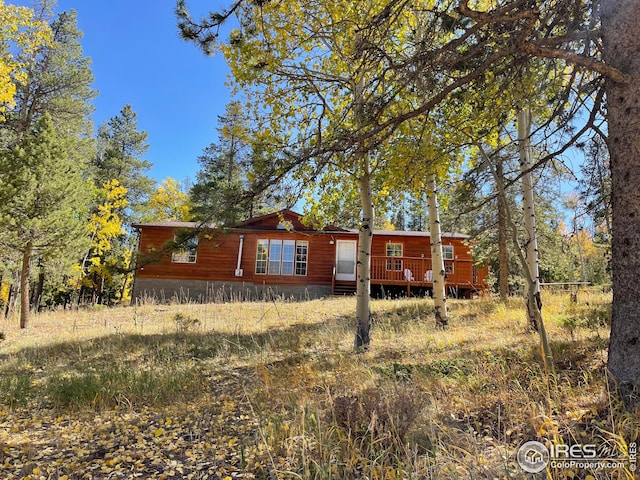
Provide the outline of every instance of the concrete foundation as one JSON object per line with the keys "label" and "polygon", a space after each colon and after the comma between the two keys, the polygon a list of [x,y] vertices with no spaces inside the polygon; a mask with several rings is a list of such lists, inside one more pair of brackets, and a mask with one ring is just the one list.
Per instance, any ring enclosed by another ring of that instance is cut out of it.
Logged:
{"label": "concrete foundation", "polygon": [[132,294],[132,302],[140,301],[145,302],[175,303],[196,302],[200,303],[219,302],[268,300],[275,299],[308,300],[331,296],[331,287],[319,285],[299,286],[279,286],[259,284],[259,285],[247,282],[216,282],[197,280],[167,279],[136,278]]}

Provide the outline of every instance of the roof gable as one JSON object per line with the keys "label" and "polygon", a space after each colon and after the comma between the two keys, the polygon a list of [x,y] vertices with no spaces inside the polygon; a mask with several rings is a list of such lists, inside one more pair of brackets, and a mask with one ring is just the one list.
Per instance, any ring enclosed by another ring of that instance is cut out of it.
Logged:
{"label": "roof gable", "polygon": [[260,230],[283,230],[306,231],[314,230],[313,227],[304,225],[302,221],[303,215],[288,209],[284,209],[276,212],[248,219],[244,223],[240,225],[240,228]]}

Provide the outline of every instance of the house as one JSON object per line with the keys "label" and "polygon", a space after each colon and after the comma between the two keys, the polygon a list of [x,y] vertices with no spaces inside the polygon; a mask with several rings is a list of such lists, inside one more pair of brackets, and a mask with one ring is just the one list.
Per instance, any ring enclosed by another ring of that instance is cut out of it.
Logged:
{"label": "house", "polygon": [[[301,215],[290,210],[281,211],[249,219],[236,228],[226,229],[205,228],[195,222],[168,222],[136,224],[139,235],[139,255],[132,297],[154,296],[166,300],[175,296],[197,300],[207,300],[234,295],[244,298],[262,298],[272,295],[301,298],[314,298],[337,294],[355,293],[358,231],[329,226],[319,231],[304,224]],[[387,231],[374,230],[371,257],[371,293],[428,293],[432,286],[432,275],[429,232]],[[446,283],[449,293],[467,297],[484,290],[487,270],[474,265],[466,234],[443,234],[443,250],[447,276]],[[177,240],[178,247],[166,247]]]}

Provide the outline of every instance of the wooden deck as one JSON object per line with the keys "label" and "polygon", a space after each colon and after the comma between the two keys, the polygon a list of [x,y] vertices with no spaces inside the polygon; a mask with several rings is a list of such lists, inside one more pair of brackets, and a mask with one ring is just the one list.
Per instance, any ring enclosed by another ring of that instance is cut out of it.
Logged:
{"label": "wooden deck", "polygon": [[[399,257],[371,256],[371,285],[379,285],[385,287],[404,287],[408,296],[412,296],[412,291],[427,290],[433,288],[433,275],[431,258],[422,257]],[[446,278],[445,285],[448,294],[454,296],[469,296],[483,291],[486,287],[479,282],[477,271],[474,267],[472,260],[464,260],[454,259],[445,261]],[[334,282],[334,294],[355,293],[355,282]]]}

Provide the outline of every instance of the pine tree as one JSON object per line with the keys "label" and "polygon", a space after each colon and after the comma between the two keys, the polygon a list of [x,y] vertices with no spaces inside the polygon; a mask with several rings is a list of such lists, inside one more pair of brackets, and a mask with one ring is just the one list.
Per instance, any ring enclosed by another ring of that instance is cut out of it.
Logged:
{"label": "pine tree", "polygon": [[[0,126],[0,147],[8,155],[30,135],[39,120],[48,115],[71,161],[81,170],[85,170],[88,160],[93,155],[92,124],[89,116],[92,110],[90,101],[97,93],[91,87],[93,76],[90,66],[90,59],[84,56],[79,41],[83,34],[77,29],[76,14],[74,10],[61,13],[50,23],[50,39],[36,48],[23,49],[17,57],[22,69],[23,80],[16,84],[15,107],[7,112],[5,121]],[[66,274],[65,268],[69,266],[67,261],[60,263],[59,259],[36,258],[40,273],[35,290],[37,294],[33,296],[34,308],[38,308],[41,288],[45,280],[44,272],[50,272],[47,262],[54,262],[62,275]],[[47,23],[52,14],[49,2],[42,0],[39,6],[39,22]],[[74,250],[70,248],[68,258]]]}
{"label": "pine tree", "polygon": [[70,157],[64,137],[60,138],[56,133],[51,117],[46,112],[19,144],[12,149],[0,152],[0,222],[2,226],[0,233],[0,245],[22,255],[22,265],[20,281],[21,295],[21,328],[27,327],[29,312],[29,280],[31,259],[35,256],[42,259],[70,256],[77,257],[85,246],[87,239],[87,233],[85,220],[89,189],[76,162]]}
{"label": "pine tree", "polygon": [[[155,181],[144,173],[151,168],[151,163],[143,158],[148,148],[146,131],[139,131],[137,115],[130,105],[125,105],[117,116],[113,117],[99,128],[97,136],[97,152],[91,165],[91,175],[95,184],[95,198],[90,221],[93,231],[91,246],[85,254],[81,267],[82,277],[79,301],[83,301],[89,292],[92,303],[109,304],[125,300],[127,288],[132,275],[131,262],[135,246],[135,237],[127,227],[136,222],[147,219],[149,206],[148,201],[155,188]],[[109,239],[106,245],[101,245],[99,239],[101,228],[96,226],[96,219],[101,219],[107,209],[110,215],[105,219],[112,228],[107,235]]]}
{"label": "pine tree", "polygon": [[225,225],[232,225],[253,215],[254,200],[246,191],[248,187],[247,175],[250,170],[253,150],[248,141],[248,119],[243,113],[239,102],[231,102],[226,107],[225,114],[218,117],[218,140],[207,147],[198,159],[200,166],[196,181],[190,191],[190,197],[193,204],[193,215],[196,220]]}
{"label": "pine tree", "polygon": [[89,119],[92,108],[90,101],[98,93],[90,87],[94,77],[90,67],[90,59],[84,56],[79,40],[83,36],[77,27],[77,13],[72,9],[70,12],[62,12],[51,24],[52,40],[36,50],[23,53],[19,60],[25,65],[26,81],[18,86],[15,98],[16,108],[9,112],[3,129],[13,134],[7,138],[15,144],[32,128],[36,121],[46,113],[50,115],[56,129],[77,143],[69,152],[78,156],[79,161],[86,162],[87,158],[80,158],[90,155],[90,140],[92,125]]}
{"label": "pine tree", "polygon": [[144,174],[151,168],[151,163],[143,158],[148,148],[146,131],[139,131],[137,115],[130,105],[125,105],[117,116],[112,117],[109,121],[100,126],[97,137],[97,153],[93,166],[95,183],[98,188],[116,179],[127,191],[128,208],[123,217],[123,221],[128,224],[139,220],[143,217],[146,202],[150,194],[154,191],[155,181]]}
{"label": "pine tree", "polygon": [[608,77],[606,85],[607,95],[608,144],[611,162],[612,220],[612,257],[613,299],[611,333],[608,360],[608,368],[626,399],[638,403],[638,390],[640,386],[640,234],[640,156],[640,138],[638,134],[638,105],[640,101],[640,32],[637,27],[640,22],[640,11],[635,0],[602,0],[601,13],[604,60],[627,76],[627,82]]}

